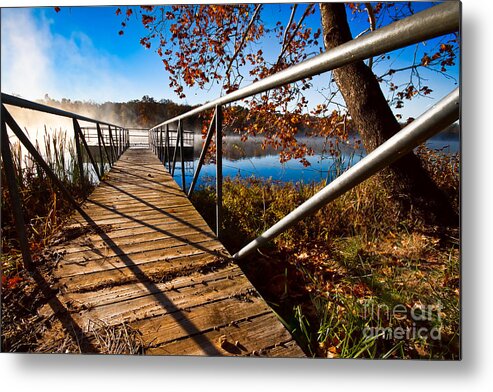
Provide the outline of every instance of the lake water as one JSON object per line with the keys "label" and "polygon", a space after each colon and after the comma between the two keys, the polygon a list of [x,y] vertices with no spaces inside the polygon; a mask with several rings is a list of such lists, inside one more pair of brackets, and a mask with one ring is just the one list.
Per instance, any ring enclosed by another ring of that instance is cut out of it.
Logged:
{"label": "lake water", "polygon": [[[363,149],[354,149],[351,141],[346,145],[340,145],[340,158],[335,158],[324,152],[325,138],[307,138],[303,140],[309,147],[313,148],[315,155],[306,157],[311,165],[305,168],[299,161],[293,159],[283,164],[279,163],[279,157],[275,151],[271,149],[262,150],[260,138],[251,138],[246,142],[242,142],[238,136],[226,136],[223,143],[223,177],[240,177],[245,178],[252,177],[284,182],[318,182],[326,180],[331,181],[339,175],[345,169],[357,163],[366,154]],[[429,148],[441,150],[447,153],[455,153],[460,150],[459,138],[444,138],[439,136],[429,140],[426,144]],[[197,166],[202,142],[201,135],[195,135],[194,146],[194,159],[185,163],[186,182],[188,187],[192,180],[194,171]],[[216,164],[206,164],[202,167],[197,186],[213,184],[215,180]],[[179,160],[177,160],[174,179],[181,185],[181,172]]]}

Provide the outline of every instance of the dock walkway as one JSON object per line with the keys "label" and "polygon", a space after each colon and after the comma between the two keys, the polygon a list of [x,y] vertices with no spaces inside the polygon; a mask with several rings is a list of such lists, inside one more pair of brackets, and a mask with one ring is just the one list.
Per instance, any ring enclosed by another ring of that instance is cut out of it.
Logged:
{"label": "dock walkway", "polygon": [[62,255],[55,268],[55,274],[61,293],[58,298],[80,329],[85,332],[97,325],[113,326],[126,325],[138,331],[144,343],[146,354],[161,355],[251,355],[293,357],[305,356],[292,337],[258,293],[237,265],[231,262],[229,254],[151,150],[128,149],[83,205],[84,214],[76,213],[74,224],[66,229],[78,234],[56,249]]}

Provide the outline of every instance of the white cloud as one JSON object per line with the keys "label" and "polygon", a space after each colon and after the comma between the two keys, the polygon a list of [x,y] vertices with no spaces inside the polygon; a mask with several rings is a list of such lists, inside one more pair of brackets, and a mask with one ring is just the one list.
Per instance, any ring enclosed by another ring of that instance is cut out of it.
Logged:
{"label": "white cloud", "polygon": [[43,26],[37,25],[28,10],[22,9],[11,10],[3,9],[1,23],[1,76],[2,92],[13,93],[32,99],[41,97],[50,90],[55,94],[58,95],[54,88],[53,64],[48,54],[50,50],[52,37],[47,24]]}
{"label": "white cloud", "polygon": [[46,94],[53,98],[63,98],[103,101],[108,100],[117,100],[123,97],[124,92],[130,90],[132,82],[116,71],[114,65],[118,64],[120,60],[97,48],[89,37],[83,33],[75,31],[68,37],[53,33],[49,26],[54,22],[44,17],[35,17],[31,9],[3,9],[1,23],[1,73],[2,91],[7,93],[20,95],[28,99],[35,99],[42,98]]}

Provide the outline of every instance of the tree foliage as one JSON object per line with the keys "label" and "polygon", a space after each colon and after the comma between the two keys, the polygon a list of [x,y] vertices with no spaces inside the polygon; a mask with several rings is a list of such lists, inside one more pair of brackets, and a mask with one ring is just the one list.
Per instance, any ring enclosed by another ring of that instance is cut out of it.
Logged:
{"label": "tree foliage", "polygon": [[[89,117],[116,124],[121,124],[130,128],[149,128],[162,121],[163,118],[171,118],[182,114],[192,109],[192,106],[179,104],[166,99],[163,99],[158,101],[152,97],[145,95],[141,99],[137,99],[126,102],[109,102],[99,103],[67,99],[55,100],[46,95],[42,103],[65,110],[86,115]],[[200,126],[198,119],[190,119],[185,123],[187,127],[196,127]]]}
{"label": "tree foliage", "polygon": [[[143,46],[156,52],[170,76],[170,86],[181,99],[185,97],[185,86],[208,90],[215,84],[220,84],[223,92],[228,93],[294,65],[324,51],[319,11],[314,4],[292,4],[288,20],[279,13],[278,20],[273,22],[272,16],[276,11],[275,6],[264,4],[235,4],[213,5],[193,5],[147,6],[118,8],[116,12],[122,18],[120,34],[124,34],[124,29],[131,21],[140,21],[148,33],[139,40]],[[244,128],[238,128],[245,140],[249,136],[264,135],[264,145],[271,145],[279,150],[281,163],[294,157],[307,165],[306,156],[314,153],[306,145],[298,140],[296,136],[301,128],[317,129],[312,134],[346,140],[348,133],[350,117],[345,106],[336,102],[339,97],[338,88],[331,83],[326,86],[314,86],[311,78],[244,99],[243,103],[248,109]],[[399,68],[392,68],[399,54],[382,56],[368,60],[381,85],[386,85],[389,92],[388,102],[397,109],[402,108],[407,100],[420,96],[430,96],[432,89],[420,74],[420,70],[425,68],[448,77],[447,69],[454,64],[458,49],[458,36],[452,35],[433,43],[436,47],[428,47],[420,44],[415,46],[413,61]],[[369,26],[360,35],[414,13],[413,2],[397,3],[347,3],[351,20],[362,21]],[[306,91],[315,87],[321,92],[321,103],[314,107],[309,105]],[[225,109],[225,126],[235,124],[234,111]],[[395,75],[405,73],[409,76],[407,80]]]}

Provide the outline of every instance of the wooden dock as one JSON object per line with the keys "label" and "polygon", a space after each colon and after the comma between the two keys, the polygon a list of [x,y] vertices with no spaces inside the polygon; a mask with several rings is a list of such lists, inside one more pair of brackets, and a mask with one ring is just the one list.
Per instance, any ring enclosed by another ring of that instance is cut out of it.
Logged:
{"label": "wooden dock", "polygon": [[66,230],[75,236],[55,249],[61,255],[54,272],[60,288],[58,299],[81,331],[88,331],[96,326],[119,326],[123,324],[139,332],[147,355],[219,355],[301,357],[305,355],[237,265],[231,262],[229,254],[157,158],[148,150],[129,149],[125,152],[106,177],[83,205],[84,214],[74,214],[75,223]]}

